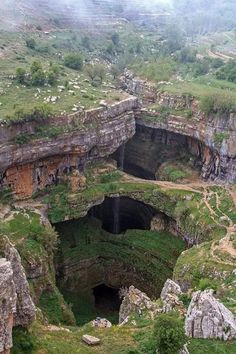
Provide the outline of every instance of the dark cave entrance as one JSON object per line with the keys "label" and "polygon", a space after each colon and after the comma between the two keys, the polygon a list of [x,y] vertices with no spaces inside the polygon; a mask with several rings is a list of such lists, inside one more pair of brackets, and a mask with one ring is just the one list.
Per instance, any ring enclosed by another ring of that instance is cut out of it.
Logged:
{"label": "dark cave entrance", "polygon": [[124,232],[129,229],[149,230],[152,218],[156,213],[155,209],[141,202],[132,199],[127,197],[116,197],[112,198],[106,197],[103,203],[99,205],[95,206],[89,211],[89,215],[90,215],[102,221],[102,228],[107,231],[114,234],[119,234]]}
{"label": "dark cave entrance", "polygon": [[93,294],[95,301],[95,308],[101,313],[105,315],[109,315],[120,312],[119,311],[119,310],[121,303],[121,299],[119,295],[119,289],[112,288],[103,284],[94,287],[93,290]]}
{"label": "dark cave entrance", "polygon": [[120,289],[125,289],[133,285],[151,297],[158,297],[162,287],[167,278],[171,277],[175,263],[181,251],[185,248],[185,244],[181,237],[174,236],[175,228],[175,222],[167,216],[149,205],[137,200],[126,197],[106,197],[102,204],[90,208],[87,216],[79,219],[64,221],[53,225],[60,236],[60,246],[55,260],[56,276],[57,285],[67,303],[72,305],[72,309],[78,325],[83,325],[98,317],[105,318],[114,324],[118,322],[118,318],[121,301],[119,294]]}
{"label": "dark cave entrance", "polygon": [[200,174],[203,164],[203,155],[204,147],[202,143],[196,139],[180,134],[167,131],[163,129],[156,129],[136,124],[136,132],[133,138],[129,140],[126,144],[122,146],[113,154],[113,158],[117,161],[118,168],[133,176],[148,180],[167,180],[165,177],[165,173],[166,167],[169,171],[172,169],[187,171],[189,175],[194,175],[194,178],[198,178]]}

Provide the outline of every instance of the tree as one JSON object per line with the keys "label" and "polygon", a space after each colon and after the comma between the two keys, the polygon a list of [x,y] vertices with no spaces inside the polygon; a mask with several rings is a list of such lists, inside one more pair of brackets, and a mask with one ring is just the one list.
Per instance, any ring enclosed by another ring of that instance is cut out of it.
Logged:
{"label": "tree", "polygon": [[111,70],[111,75],[112,75],[114,80],[118,77],[121,72],[121,71],[117,65],[112,65]]}
{"label": "tree", "polygon": [[157,319],[154,326],[154,338],[159,354],[178,354],[180,350],[186,342],[186,337],[185,335],[183,321],[179,318],[177,314],[173,313],[169,314],[160,314]]}
{"label": "tree", "polygon": [[102,83],[105,77],[106,71],[104,65],[100,64],[96,64],[95,67],[96,76],[100,79],[100,80]]}
{"label": "tree", "polygon": [[21,84],[25,84],[26,82],[26,70],[22,68],[17,68],[16,71],[16,78],[17,82]]}
{"label": "tree", "polygon": [[35,42],[34,38],[28,38],[30,39],[26,39],[26,46],[31,49],[35,49],[36,45],[36,40]]}
{"label": "tree", "polygon": [[68,67],[69,68],[76,70],[82,70],[83,66],[83,57],[78,53],[72,53],[67,55],[66,55],[64,59],[64,65]]}
{"label": "tree", "polygon": [[114,45],[117,46],[118,46],[120,41],[120,37],[118,33],[116,32],[112,34],[111,39]]}

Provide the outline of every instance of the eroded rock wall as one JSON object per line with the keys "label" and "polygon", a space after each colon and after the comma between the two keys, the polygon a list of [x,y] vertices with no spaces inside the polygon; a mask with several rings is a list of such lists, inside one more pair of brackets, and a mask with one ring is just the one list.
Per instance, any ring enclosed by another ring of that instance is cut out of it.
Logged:
{"label": "eroded rock wall", "polygon": [[27,327],[32,323],[35,318],[36,310],[30,295],[29,288],[24,269],[21,264],[21,259],[17,250],[11,245],[7,243],[5,251],[5,258],[0,258],[0,354],[6,354],[10,353],[10,349],[12,346],[12,330],[13,326],[18,326]]}
{"label": "eroded rock wall", "polygon": [[107,107],[103,107],[64,117],[51,118],[47,123],[48,126],[54,126],[61,128],[61,132],[56,138],[41,138],[33,139],[24,144],[18,144],[16,138],[22,134],[32,134],[41,123],[29,122],[23,124],[19,123],[9,127],[4,125],[0,127],[0,135],[1,139],[0,152],[1,184],[10,187],[15,191],[18,196],[23,197],[31,196],[33,192],[46,186],[57,182],[59,177],[64,173],[72,172],[74,170],[83,170],[84,164],[88,161],[111,155],[117,148],[133,136],[135,132],[135,123],[133,110],[138,107],[138,102],[136,98],[131,98]]}

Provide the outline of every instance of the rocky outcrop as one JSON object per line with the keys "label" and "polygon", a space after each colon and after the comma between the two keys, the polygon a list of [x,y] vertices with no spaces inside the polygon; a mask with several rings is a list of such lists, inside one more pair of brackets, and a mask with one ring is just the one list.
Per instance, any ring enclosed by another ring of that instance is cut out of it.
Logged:
{"label": "rocky outcrop", "polygon": [[185,322],[185,327],[186,335],[193,338],[212,338],[224,340],[230,340],[236,338],[236,323],[234,315],[221,303],[213,297],[213,290],[206,290],[202,292],[198,291],[193,294],[191,302],[188,309],[187,316]]}
{"label": "rocky outcrop", "polygon": [[5,253],[6,259],[4,258],[0,259],[0,354],[6,354],[10,353],[10,349],[12,346],[12,330],[13,326],[19,326],[26,327],[30,325],[35,318],[35,312],[36,310],[31,298],[28,284],[23,267],[22,266],[20,257],[16,249],[7,243]]}
{"label": "rocky outcrop", "polygon": [[165,282],[165,283],[160,296],[163,303],[162,312],[167,313],[176,310],[182,314],[186,313],[182,302],[179,298],[179,297],[182,293],[181,289],[179,285],[173,281],[169,279]]}
{"label": "rocky outcrop", "polygon": [[15,285],[13,279],[13,271],[10,262],[2,258],[0,261],[0,354],[6,354],[10,353],[10,349],[12,346],[12,337],[13,317],[16,312],[16,302],[17,298]]}
{"label": "rocky outcrop", "polygon": [[140,316],[145,314],[146,312],[152,319],[158,311],[158,306],[153,302],[151,300],[146,294],[142,292],[138,289],[133,286],[130,286],[128,291],[126,295],[124,297],[122,303],[120,307],[119,316],[119,323],[123,324],[127,323],[130,317],[131,316],[136,314]]}
{"label": "rocky outcrop", "polygon": [[[43,122],[33,122],[19,123],[8,126],[4,125],[0,127],[0,135],[1,143],[0,148],[1,184],[12,188],[18,196],[23,197],[31,196],[33,192],[46,186],[57,182],[66,173],[70,173],[76,170],[83,172],[84,166],[86,162],[111,155],[118,147],[124,143],[134,135],[135,131],[134,109],[138,108],[138,102],[136,98],[129,98],[118,103],[108,106],[81,112],[67,116],[50,118],[45,124],[45,130],[50,127],[57,127],[60,131],[56,137],[52,138],[35,138],[34,133]],[[30,138],[28,142],[19,144],[15,138],[27,134]]]}
{"label": "rocky outcrop", "polygon": [[14,315],[14,325],[17,326],[27,327],[32,323],[35,318],[35,314],[36,310],[30,295],[29,286],[26,277],[24,269],[21,263],[21,259],[19,254],[17,250],[12,246],[8,244],[6,247],[5,254],[6,259],[10,262],[13,273],[13,281],[15,285],[16,293],[17,297],[16,302],[16,311]]}
{"label": "rocky outcrop", "polygon": [[118,82],[118,87],[132,95],[134,95],[142,99],[143,102],[146,103],[155,102],[157,98],[157,91],[154,85],[153,85],[146,80],[143,80],[139,78],[135,77],[135,76],[131,71],[126,69],[124,72],[124,74],[119,77]]}

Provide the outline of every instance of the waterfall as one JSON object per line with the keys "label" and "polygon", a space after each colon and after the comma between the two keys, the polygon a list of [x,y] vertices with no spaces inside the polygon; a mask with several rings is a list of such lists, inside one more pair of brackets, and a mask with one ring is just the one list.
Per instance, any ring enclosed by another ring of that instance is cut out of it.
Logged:
{"label": "waterfall", "polygon": [[118,160],[118,167],[122,172],[124,168],[125,152],[125,144],[123,144],[120,148]]}
{"label": "waterfall", "polygon": [[119,234],[120,232],[120,198],[118,197],[119,198],[114,198],[113,209],[113,234]]}

